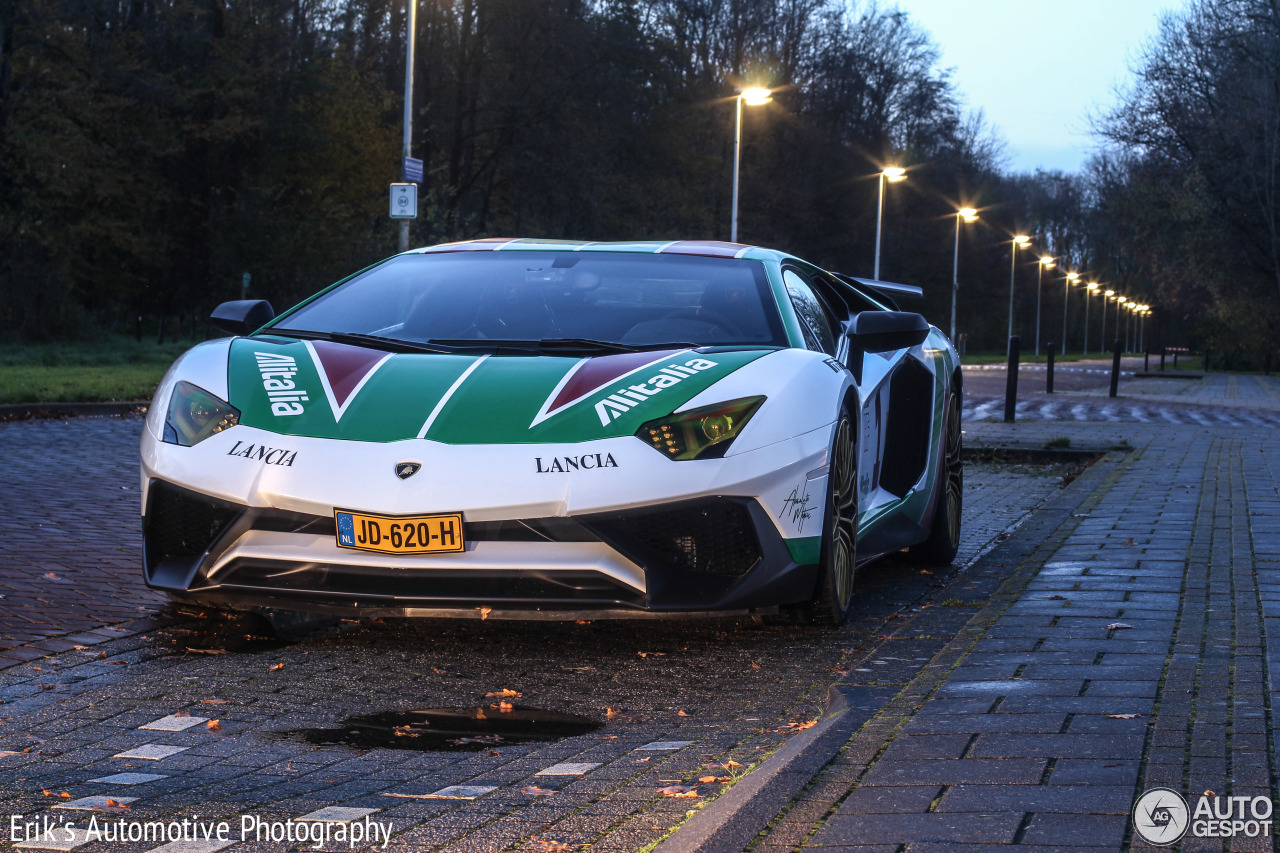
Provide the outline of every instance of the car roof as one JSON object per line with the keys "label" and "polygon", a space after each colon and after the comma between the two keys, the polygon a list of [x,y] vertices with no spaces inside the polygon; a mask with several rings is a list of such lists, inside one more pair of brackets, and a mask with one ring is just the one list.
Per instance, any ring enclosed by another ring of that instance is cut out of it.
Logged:
{"label": "car roof", "polygon": [[705,240],[597,242],[522,238],[484,238],[442,244],[411,250],[410,254],[427,254],[482,251],[545,251],[604,252],[644,254],[687,255],[781,261],[791,256],[774,250],[736,243]]}

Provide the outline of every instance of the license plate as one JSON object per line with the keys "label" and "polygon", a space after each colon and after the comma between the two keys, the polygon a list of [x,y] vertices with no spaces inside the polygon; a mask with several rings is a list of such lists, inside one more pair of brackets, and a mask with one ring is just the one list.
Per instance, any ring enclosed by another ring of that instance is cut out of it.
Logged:
{"label": "license plate", "polygon": [[461,513],[417,516],[384,516],[349,511],[335,510],[336,533],[337,543],[340,547],[391,554],[409,554],[459,552],[464,550]]}

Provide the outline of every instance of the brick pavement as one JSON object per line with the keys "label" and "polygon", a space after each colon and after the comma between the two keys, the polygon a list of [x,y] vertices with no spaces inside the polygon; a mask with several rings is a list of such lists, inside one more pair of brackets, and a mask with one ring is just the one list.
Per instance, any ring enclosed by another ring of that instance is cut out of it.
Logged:
{"label": "brick pavement", "polygon": [[[1128,817],[1139,792],[1161,785],[1188,795],[1276,796],[1275,723],[1271,698],[1280,672],[1280,438],[1274,430],[1050,422],[968,424],[970,440],[1034,446],[1063,435],[1075,446],[1108,446],[1122,438],[1134,447],[1087,494],[1063,495],[985,559],[1018,561],[1018,569],[952,641],[865,727],[752,846],[761,852],[803,849],[926,851],[1091,851],[1143,846]],[[1178,846],[1184,850],[1270,850],[1271,838],[1197,839],[1189,833]]]}
{"label": "brick pavement", "polygon": [[137,448],[143,421],[137,416],[35,421],[0,425],[0,494],[4,495],[5,534],[0,537],[0,667],[78,646],[96,644],[148,626],[167,600],[138,583],[140,546]]}
{"label": "brick pavement", "polygon": [[[907,681],[974,612],[971,606],[920,607],[924,597],[968,586],[973,575],[960,569],[929,574],[889,561],[861,574],[858,618],[844,629],[761,628],[743,620],[663,625],[533,625],[372,623],[304,643],[222,656],[185,652],[206,642],[190,623],[159,628],[136,615],[160,613],[158,600],[143,598],[136,573],[137,494],[133,468],[138,419],[30,422],[0,427],[12,465],[4,486],[32,530],[44,530],[81,506],[74,535],[36,536],[0,552],[5,575],[35,577],[35,594],[0,601],[37,628],[30,635],[76,627],[118,619],[133,635],[92,646],[78,633],[55,647],[17,646],[42,657],[0,670],[0,814],[64,815],[49,804],[93,798],[135,798],[127,811],[97,813],[143,820],[245,815],[284,820],[332,806],[371,810],[394,825],[393,850],[489,850],[590,845],[594,851],[635,851],[663,837],[699,801],[658,796],[663,785],[743,772],[818,713],[831,674],[863,669],[877,674],[863,702],[869,714],[891,694],[887,686]],[[483,705],[485,692],[513,686],[539,707],[590,715],[607,723],[598,734],[472,753],[428,752],[315,745],[281,733],[309,727],[332,727],[353,711]],[[1006,466],[971,466],[962,562],[976,560],[998,535],[1021,522],[1057,485],[1057,473]],[[142,728],[176,713],[220,720],[215,732],[202,723],[180,732]],[[455,784],[494,788],[473,801],[420,798]],[[149,743],[186,748],[157,760],[120,757]],[[86,852],[154,850],[155,844],[96,842],[76,847]],[[41,461],[50,453],[67,461],[68,475],[52,485]],[[596,764],[582,776],[538,775],[561,762]],[[234,850],[306,849],[302,846],[247,843]],[[886,640],[895,626],[911,624],[919,634]],[[42,576],[47,570],[75,578],[69,585]],[[530,785],[556,792],[546,796],[522,793]],[[643,749],[654,742],[677,742],[671,749]],[[717,786],[700,785],[702,798]]]}

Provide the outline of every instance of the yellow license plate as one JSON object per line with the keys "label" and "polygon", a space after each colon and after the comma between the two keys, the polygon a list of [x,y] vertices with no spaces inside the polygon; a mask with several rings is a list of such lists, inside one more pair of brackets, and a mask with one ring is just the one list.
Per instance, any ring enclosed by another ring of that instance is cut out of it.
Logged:
{"label": "yellow license plate", "polygon": [[337,544],[341,547],[390,554],[409,554],[459,552],[465,550],[461,513],[417,516],[385,516],[339,510],[335,510]]}

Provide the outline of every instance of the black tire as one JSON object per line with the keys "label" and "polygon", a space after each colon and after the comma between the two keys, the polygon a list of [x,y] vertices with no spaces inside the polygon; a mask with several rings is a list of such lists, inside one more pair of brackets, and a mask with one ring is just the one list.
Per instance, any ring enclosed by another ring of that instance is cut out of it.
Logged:
{"label": "black tire", "polygon": [[963,496],[963,464],[961,459],[962,439],[959,397],[952,391],[947,397],[943,430],[943,454],[937,482],[938,500],[928,537],[921,543],[910,548],[909,553],[912,558],[928,565],[948,565],[954,560],[960,543]]}
{"label": "black tire", "polygon": [[807,614],[810,622],[826,625],[841,625],[847,621],[851,610],[856,562],[857,512],[857,457],[856,433],[851,415],[842,411],[833,436],[824,518],[818,584],[813,599],[808,603]]}

